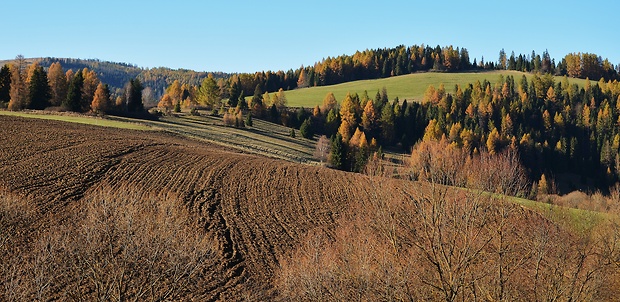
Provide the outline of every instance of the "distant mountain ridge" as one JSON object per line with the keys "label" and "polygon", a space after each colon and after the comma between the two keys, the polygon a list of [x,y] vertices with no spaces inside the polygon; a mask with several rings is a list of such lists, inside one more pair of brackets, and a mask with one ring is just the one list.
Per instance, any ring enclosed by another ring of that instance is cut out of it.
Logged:
{"label": "distant mountain ridge", "polygon": [[[192,85],[200,85],[203,79],[207,77],[209,73],[213,74],[215,78],[228,78],[230,74],[219,72],[201,72],[185,69],[173,69],[164,67],[150,68],[141,68],[133,64],[105,61],[94,59],[85,59],[63,58],[45,57],[47,58],[29,58],[25,60],[30,64],[36,61],[43,67],[47,69],[52,64],[56,62],[60,63],[65,71],[71,69],[75,71],[85,68],[95,71],[102,82],[110,86],[112,92],[119,92],[130,79],[138,78],[146,88],[150,90],[151,101],[156,101],[162,96],[166,88],[176,80]],[[13,60],[0,60],[0,66],[13,62]]]}

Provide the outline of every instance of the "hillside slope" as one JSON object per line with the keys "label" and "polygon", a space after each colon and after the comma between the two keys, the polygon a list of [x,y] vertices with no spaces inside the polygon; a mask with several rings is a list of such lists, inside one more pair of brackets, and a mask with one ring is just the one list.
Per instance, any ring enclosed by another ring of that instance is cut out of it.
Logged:
{"label": "hillside slope", "polygon": [[[424,72],[379,79],[354,81],[335,85],[314,87],[293,90],[285,92],[288,101],[288,105],[292,107],[301,107],[312,108],[317,105],[321,104],[327,93],[332,92],[340,103],[344,99],[347,93],[357,93],[361,96],[364,91],[367,91],[368,95],[371,99],[375,98],[376,93],[385,87],[387,90],[390,101],[397,97],[401,100],[416,101],[421,101],[427,88],[431,85],[438,87],[443,83],[447,92],[453,93],[455,85],[465,85],[472,84],[478,81],[482,82],[486,80],[493,84],[497,82],[500,76],[505,76],[512,75],[517,83],[524,74],[529,80],[535,74],[522,72],[504,70],[506,71],[490,71],[455,73],[431,72]],[[582,79],[569,78],[571,84],[576,83],[583,87],[586,80]],[[555,77],[556,82],[562,81],[562,77]]]}
{"label": "hillside slope", "polygon": [[[336,278],[349,278],[333,268],[367,258],[395,263],[384,241],[394,232],[406,253],[413,252],[421,225],[414,205],[431,197],[425,184],[383,179],[377,182],[371,177],[241,153],[225,148],[160,132],[124,130],[46,120],[0,116],[2,144],[0,152],[0,300],[111,300],[127,298],[142,300],[252,301],[305,299],[296,292],[308,285],[306,272],[316,268]],[[576,281],[566,276],[573,276],[576,251],[559,245],[562,241],[568,247],[578,239],[540,215],[514,204],[498,207],[492,203],[473,209],[469,216],[475,225],[482,222],[491,226],[482,231],[490,237],[481,241],[475,235],[469,243],[481,246],[490,262],[476,260],[471,264],[485,268],[487,279],[493,280],[494,252],[488,242],[496,243],[495,228],[500,212],[506,210],[510,213],[500,225],[510,227],[507,243],[543,239],[548,243],[534,247],[545,254],[544,271],[550,275],[530,283],[533,272],[527,264],[517,267],[519,278],[515,278],[515,298],[520,289],[555,282],[551,290],[570,288],[583,283],[589,293],[595,293],[600,283],[615,285],[601,278],[590,282],[586,271],[576,270]],[[433,272],[412,258],[403,258],[405,283],[416,282],[416,272]],[[469,201],[465,191],[457,190],[452,203],[447,203],[448,215],[456,214],[455,222]],[[351,300],[356,293],[338,279],[322,279],[335,284],[333,288],[345,300]],[[303,254],[303,246],[317,242],[319,260],[330,265],[318,266]],[[378,272],[379,288],[393,286],[380,281],[392,278],[392,269],[372,266],[372,272]],[[437,230],[444,230],[446,226],[461,230],[460,224],[450,225],[451,220],[439,224]],[[515,246],[515,255],[521,255],[530,245],[520,243]],[[353,280],[368,271],[364,265],[360,271],[352,271]],[[402,293],[438,298],[422,291]],[[532,237],[532,230],[539,230],[543,237]],[[326,234],[315,242],[311,234]]]}
{"label": "hillside slope", "polygon": [[[116,194],[123,194],[123,188],[162,197],[176,196],[174,201],[185,206],[188,212],[186,219],[204,232],[214,243],[214,254],[197,284],[191,296],[202,301],[239,299],[242,294],[255,300],[263,300],[274,296],[271,281],[279,259],[293,247],[308,230],[316,227],[330,229],[339,212],[348,204],[360,198],[368,198],[363,177],[322,168],[299,165],[225,150],[221,148],[176,138],[164,134],[115,130],[84,125],[2,116],[0,122],[4,125],[0,131],[0,136],[5,138],[0,151],[0,186],[6,194],[27,201],[27,207],[33,209],[32,217],[20,233],[8,239],[15,258],[6,255],[4,260],[35,257],[34,252],[24,255],[20,251],[32,251],[43,234],[71,221],[80,211],[80,207],[99,192],[109,190]],[[51,291],[61,294],[70,290],[66,284],[57,284]]]}

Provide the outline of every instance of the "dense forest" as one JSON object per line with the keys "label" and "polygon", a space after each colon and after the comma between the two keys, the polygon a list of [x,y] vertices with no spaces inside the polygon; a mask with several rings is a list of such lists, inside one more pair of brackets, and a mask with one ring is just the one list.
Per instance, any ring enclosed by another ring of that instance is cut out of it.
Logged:
{"label": "dense forest", "polygon": [[13,63],[5,65],[0,68],[0,107],[16,110],[30,109],[43,110],[62,110],[87,113],[100,114],[110,113],[123,115],[144,116],[143,92],[144,88],[140,80],[131,78],[119,89],[113,92],[108,84],[103,83],[96,72],[88,68],[74,70],[72,69],[65,70],[59,62],[52,63],[47,71],[36,61],[30,65],[23,56],[17,56]]}
{"label": "dense forest", "polygon": [[[203,79],[207,77],[207,73],[183,69],[173,69],[162,67],[145,69],[131,64],[110,62],[93,59],[83,60],[85,59],[54,58],[46,57],[48,58],[29,59],[25,60],[29,63],[37,62],[40,66],[47,70],[55,63],[59,63],[66,70],[72,70],[74,71],[86,69],[94,71],[97,76],[101,81],[109,86],[111,92],[116,95],[121,95],[124,88],[124,85],[132,79],[136,79],[140,80],[144,88],[143,94],[145,106],[150,107],[157,103],[163,94],[166,88],[176,80],[192,85],[199,85]],[[219,72],[212,73],[217,79],[225,79],[231,75]],[[0,65],[11,64],[15,64],[17,60],[10,60],[6,61],[0,61]]]}

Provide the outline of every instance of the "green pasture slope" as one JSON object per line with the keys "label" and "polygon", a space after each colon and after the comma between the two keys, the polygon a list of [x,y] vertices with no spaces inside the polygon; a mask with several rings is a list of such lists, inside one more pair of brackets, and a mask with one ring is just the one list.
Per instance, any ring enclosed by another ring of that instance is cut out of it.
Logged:
{"label": "green pasture slope", "polygon": [[[334,93],[336,99],[340,102],[344,99],[347,93],[357,93],[361,96],[365,89],[373,100],[378,90],[386,87],[390,101],[397,97],[402,101],[404,99],[417,101],[421,101],[425,92],[429,85],[433,85],[437,88],[443,82],[447,92],[453,92],[455,84],[465,85],[479,81],[487,80],[493,84],[498,81],[500,75],[506,76],[511,75],[515,77],[515,82],[519,82],[523,74],[529,79],[533,74],[514,71],[491,71],[489,72],[449,73],[438,73],[434,72],[418,73],[381,79],[357,81],[328,86],[315,87],[299,89],[285,92],[289,106],[311,108],[321,104],[326,94],[330,92]],[[569,82],[584,86],[585,80],[571,78]],[[561,81],[563,77],[556,77],[556,82]]]}
{"label": "green pasture slope", "polygon": [[97,117],[74,114],[76,115],[67,114],[38,112],[36,111],[30,112],[26,111],[16,112],[12,111],[0,110],[0,115],[13,116],[29,118],[33,118],[50,120],[67,122],[106,127],[135,130],[155,130],[155,129],[142,123],[140,120],[134,120],[120,121]]}

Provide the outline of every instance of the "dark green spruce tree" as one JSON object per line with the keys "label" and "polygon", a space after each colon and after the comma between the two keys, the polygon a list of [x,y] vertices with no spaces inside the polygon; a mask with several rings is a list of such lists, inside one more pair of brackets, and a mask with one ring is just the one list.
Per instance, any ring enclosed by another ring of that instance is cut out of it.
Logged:
{"label": "dark green spruce tree", "polygon": [[144,110],[144,107],[142,99],[142,91],[144,88],[141,83],[138,79],[131,79],[127,86],[126,92],[127,112],[140,112]]}
{"label": "dark green spruce tree", "polygon": [[308,118],[304,120],[300,127],[300,134],[305,138],[310,139],[313,137],[314,133],[312,126],[312,122],[310,118]]}
{"label": "dark green spruce tree", "polygon": [[338,133],[332,137],[331,146],[331,150],[329,155],[329,159],[328,159],[330,166],[336,169],[343,170],[345,169],[346,150],[345,146],[342,141],[342,137],[340,133]]}
{"label": "dark green spruce tree", "polygon": [[48,81],[47,75],[42,66],[37,66],[34,70],[31,77],[29,85],[28,102],[30,109],[42,110],[50,105],[49,101],[51,97],[51,92]]}
{"label": "dark green spruce tree", "polygon": [[240,81],[238,79],[230,84],[229,95],[230,95],[228,103],[230,107],[237,107],[239,98],[241,94],[241,86]]}
{"label": "dark green spruce tree", "polygon": [[81,69],[74,76],[71,80],[66,98],[62,105],[63,108],[70,111],[79,112],[81,109],[81,104],[82,92],[84,81]]}
{"label": "dark green spruce tree", "polygon": [[0,70],[0,103],[8,103],[10,100],[10,92],[11,78],[11,74],[10,69],[8,65],[4,65]]}

